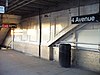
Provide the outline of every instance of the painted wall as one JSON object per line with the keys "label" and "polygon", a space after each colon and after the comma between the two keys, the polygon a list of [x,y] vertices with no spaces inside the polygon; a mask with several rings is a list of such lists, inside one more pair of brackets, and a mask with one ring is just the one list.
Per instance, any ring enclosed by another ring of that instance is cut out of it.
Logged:
{"label": "painted wall", "polygon": [[16,15],[12,15],[4,14],[3,17],[2,23],[13,23],[18,24],[20,21],[21,17]]}
{"label": "painted wall", "polygon": [[[38,22],[39,24],[38,20],[38,16],[34,17],[27,18],[21,21],[21,22],[17,29],[14,29],[14,44],[13,48],[18,51],[26,53],[30,55],[32,55],[38,57],[39,57],[39,29]],[[13,33],[13,30],[12,31]]]}
{"label": "painted wall", "polygon": [[[77,57],[76,61],[78,66],[80,66],[84,68],[91,69],[89,70],[100,72],[100,49],[99,51],[100,44],[99,46],[100,42],[100,23],[92,23],[90,24],[89,24],[86,26],[81,30],[77,31],[76,35],[77,33],[77,38],[78,38],[77,42],[80,42],[84,44],[81,44],[77,44],[78,51],[77,52],[77,56],[75,57]],[[87,43],[85,44],[83,43]]]}
{"label": "painted wall", "polygon": [[[71,35],[67,38],[61,41],[61,43],[66,43],[66,44],[68,43],[76,47],[72,47],[71,54],[72,58],[71,56],[71,61],[72,65],[81,67],[82,68],[83,68],[94,71],[99,72],[100,72],[100,50],[99,52],[100,44],[99,46],[100,42],[100,23],[89,23],[83,28],[82,28]],[[93,4],[92,6],[88,6],[82,7],[79,9],[81,10],[80,14],[83,15],[89,14],[96,13],[96,9],[93,7],[95,7]],[[54,59],[55,61],[59,61],[59,47],[54,47],[54,53],[53,51],[54,55]],[[72,42],[77,42],[82,44],[69,43]],[[84,44],[84,43],[88,43],[89,44]]]}

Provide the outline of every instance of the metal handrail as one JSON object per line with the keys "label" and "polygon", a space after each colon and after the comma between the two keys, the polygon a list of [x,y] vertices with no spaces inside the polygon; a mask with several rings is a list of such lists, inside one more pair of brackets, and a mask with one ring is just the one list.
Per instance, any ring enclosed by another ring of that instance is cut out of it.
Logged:
{"label": "metal handrail", "polygon": [[[98,45],[98,48],[90,48],[77,46],[77,49],[81,49],[84,50],[82,49],[86,50],[93,51],[91,50],[98,52],[100,52],[100,44],[94,43],[89,43],[77,42],[72,42],[68,41],[70,42],[62,41],[58,44],[55,44],[56,47],[59,47],[60,44],[70,44],[71,43],[75,44],[79,44],[92,45]],[[74,45],[71,46],[72,49],[76,49],[76,46]]]}
{"label": "metal handrail", "polygon": [[12,39],[8,44],[8,46],[12,43]]}
{"label": "metal handrail", "polygon": [[100,47],[100,44],[98,43],[90,43],[78,42],[71,42],[61,41],[60,45],[61,44],[68,44],[69,43],[80,44],[92,45],[99,45]]}

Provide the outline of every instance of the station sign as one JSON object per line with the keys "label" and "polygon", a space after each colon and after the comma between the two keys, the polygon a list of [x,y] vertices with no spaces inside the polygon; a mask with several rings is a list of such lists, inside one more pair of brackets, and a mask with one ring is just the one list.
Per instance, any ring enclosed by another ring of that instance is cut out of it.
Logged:
{"label": "station sign", "polygon": [[4,6],[0,6],[0,12],[1,14],[5,13],[5,7]]}
{"label": "station sign", "polygon": [[0,25],[1,28],[17,28],[17,25],[15,24],[4,24]]}
{"label": "station sign", "polygon": [[74,24],[83,23],[96,22],[100,22],[100,14],[98,13],[96,14],[85,15],[79,16],[75,16],[71,17],[71,23]]}

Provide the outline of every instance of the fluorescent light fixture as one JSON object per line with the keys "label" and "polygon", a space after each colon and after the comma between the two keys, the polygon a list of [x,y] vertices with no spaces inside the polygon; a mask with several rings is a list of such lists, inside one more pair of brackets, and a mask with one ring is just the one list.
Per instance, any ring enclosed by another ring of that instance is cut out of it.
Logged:
{"label": "fluorescent light fixture", "polygon": [[0,6],[0,13],[5,13],[5,7],[4,6]]}

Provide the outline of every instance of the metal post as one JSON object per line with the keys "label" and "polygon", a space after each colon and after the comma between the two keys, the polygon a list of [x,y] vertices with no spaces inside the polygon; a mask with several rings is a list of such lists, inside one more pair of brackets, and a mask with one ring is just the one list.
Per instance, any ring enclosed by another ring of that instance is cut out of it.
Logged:
{"label": "metal post", "polygon": [[13,43],[13,50],[14,48],[14,27],[13,29],[13,33],[12,37]]}
{"label": "metal post", "polygon": [[50,49],[49,60],[53,61],[54,57],[53,52],[53,46],[50,46],[49,49]]}
{"label": "metal post", "polygon": [[80,0],[78,0],[78,16],[80,16]]}
{"label": "metal post", "polygon": [[[2,28],[3,18],[3,14],[0,14],[0,28],[1,26]],[[1,31],[1,28],[0,29]]]}
{"label": "metal post", "polygon": [[80,16],[80,0],[78,0],[78,16]]}
{"label": "metal post", "polygon": [[76,42],[79,41],[77,39],[77,35],[76,30],[74,34],[73,32],[73,36],[74,46],[73,57],[72,61],[72,65],[76,65],[77,63],[77,51],[78,51]]}
{"label": "metal post", "polygon": [[99,15],[100,13],[100,0],[99,1]]}
{"label": "metal post", "polygon": [[41,58],[41,38],[42,32],[42,28],[41,15],[41,10],[39,8],[39,27],[40,31],[38,32],[40,32],[39,41],[39,58]]}
{"label": "metal post", "polygon": [[5,11],[7,11],[8,5],[8,0],[6,0],[6,2],[5,7],[6,5]]}

